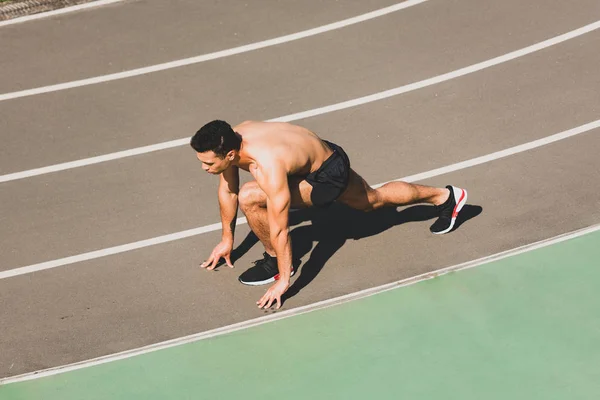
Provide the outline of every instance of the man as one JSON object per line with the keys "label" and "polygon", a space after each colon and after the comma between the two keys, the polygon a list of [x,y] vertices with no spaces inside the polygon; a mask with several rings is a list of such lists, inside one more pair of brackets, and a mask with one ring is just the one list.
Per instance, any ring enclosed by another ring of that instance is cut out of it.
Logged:
{"label": "man", "polygon": [[[281,297],[289,287],[290,277],[295,273],[292,263],[292,250],[289,236],[288,215],[290,208],[298,209],[311,206],[326,207],[335,201],[341,202],[355,209],[369,211],[388,206],[398,206],[419,203],[430,203],[438,207],[439,217],[429,229],[435,234],[443,234],[452,230],[458,213],[467,201],[467,191],[456,187],[437,188],[401,182],[390,182],[377,189],[371,188],[363,178],[351,169],[348,157],[342,148],[335,144],[321,139],[308,129],[287,123],[246,121],[232,128],[227,122],[216,120],[203,126],[192,138],[190,143],[206,172],[220,176],[218,195],[223,230],[221,242],[215,247],[210,256],[201,266],[212,271],[222,257],[231,268],[230,256],[233,246],[238,204],[246,216],[250,227],[265,247],[264,258],[255,262],[255,266],[240,274],[239,281],[250,286],[275,282],[257,302],[259,308],[270,308],[276,301],[278,310],[281,305]],[[251,173],[255,180],[239,186],[239,168]]]}

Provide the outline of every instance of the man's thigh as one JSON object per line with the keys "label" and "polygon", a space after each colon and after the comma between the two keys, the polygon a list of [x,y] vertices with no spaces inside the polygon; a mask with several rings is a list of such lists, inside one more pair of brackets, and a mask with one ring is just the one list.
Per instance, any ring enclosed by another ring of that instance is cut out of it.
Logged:
{"label": "man's thigh", "polygon": [[[307,208],[313,206],[311,198],[312,190],[312,186],[304,178],[291,176],[292,177],[288,177],[288,184],[290,192],[291,202],[290,208],[297,209]],[[243,185],[241,190],[242,194],[250,198],[252,203],[260,205],[262,207],[266,207],[267,199],[266,193],[260,187],[256,181],[250,181]]]}
{"label": "man's thigh", "polygon": [[[313,205],[311,199],[312,187],[304,178],[291,176],[293,177],[288,177],[288,186],[290,191],[291,203],[291,208],[299,209],[309,207]],[[246,203],[249,204],[259,205],[261,207],[266,207],[267,203],[267,195],[255,180],[245,183],[240,190],[240,199],[245,199]],[[245,200],[239,200],[243,202]]]}
{"label": "man's thigh", "polygon": [[313,206],[311,198],[312,190],[312,185],[307,182],[304,178],[291,176],[288,179],[288,183],[290,191],[291,197],[291,208],[296,209],[306,208]]}
{"label": "man's thigh", "polygon": [[371,205],[373,204],[376,193],[362,177],[352,169],[350,169],[349,180],[347,188],[338,199],[338,201],[358,210],[367,210],[371,209]]}

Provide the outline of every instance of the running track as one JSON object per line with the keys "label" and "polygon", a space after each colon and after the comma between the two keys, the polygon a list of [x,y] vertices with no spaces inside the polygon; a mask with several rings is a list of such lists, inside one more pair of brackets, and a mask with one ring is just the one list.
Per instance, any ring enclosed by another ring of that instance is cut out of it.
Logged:
{"label": "running track", "polygon": [[[3,144],[0,149],[0,186],[2,261],[0,268],[0,377],[11,377],[126,351],[265,317],[253,304],[265,289],[242,287],[235,278],[262,253],[258,245],[240,249],[236,268],[210,273],[197,267],[220,237],[212,225],[219,221],[215,179],[205,175],[183,140],[209,119],[222,118],[235,123],[245,119],[287,119],[306,126],[347,149],[354,167],[372,184],[408,177],[430,185],[456,184],[469,190],[468,220],[448,236],[434,237],[427,229],[432,220],[425,205],[364,215],[337,206],[328,212],[297,213],[292,234],[295,252],[304,262],[282,312],[275,315],[483,257],[600,223],[600,210],[596,186],[600,165],[593,149],[599,147],[600,77],[598,66],[600,3],[581,0],[576,7],[559,1],[425,1],[391,9],[392,1],[270,2],[243,5],[231,0],[210,6],[191,1],[164,2],[147,0],[123,2],[7,26],[0,26],[0,132]],[[155,66],[219,52],[220,56],[163,70]],[[22,176],[17,174],[78,161],[59,171]],[[47,90],[57,84],[95,79],[99,82],[58,90]],[[147,73],[110,81],[111,74],[142,69]],[[378,10],[387,10],[358,22],[330,25]],[[236,245],[247,236],[247,225],[239,226]],[[303,37],[294,34],[325,26],[324,31]],[[43,87],[47,92],[22,96],[16,93]],[[266,44],[240,53],[232,50],[255,43]],[[481,162],[456,168],[458,163],[484,156]],[[110,159],[97,163],[84,161],[106,155]],[[558,134],[560,140],[547,144],[544,139]],[[501,157],[492,155],[506,149],[514,149]],[[265,360],[254,360],[257,368],[265,367]],[[276,45],[264,42],[283,37]]]}

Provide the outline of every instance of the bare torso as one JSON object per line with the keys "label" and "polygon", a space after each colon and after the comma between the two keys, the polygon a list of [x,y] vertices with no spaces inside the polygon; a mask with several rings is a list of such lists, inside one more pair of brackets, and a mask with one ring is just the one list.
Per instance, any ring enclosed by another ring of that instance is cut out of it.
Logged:
{"label": "bare torso", "polygon": [[305,128],[287,123],[246,121],[232,128],[243,137],[238,167],[251,172],[256,168],[259,168],[266,164],[271,165],[275,164],[284,168],[287,175],[304,176],[317,170],[332,153],[331,149],[314,133]]}

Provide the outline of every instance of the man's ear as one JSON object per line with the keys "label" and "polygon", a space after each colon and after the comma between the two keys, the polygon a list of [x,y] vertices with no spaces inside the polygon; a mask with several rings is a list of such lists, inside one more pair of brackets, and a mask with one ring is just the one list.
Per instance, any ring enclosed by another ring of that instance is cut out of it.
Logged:
{"label": "man's ear", "polygon": [[231,162],[235,157],[235,152],[234,150],[230,150],[227,154],[226,156]]}

